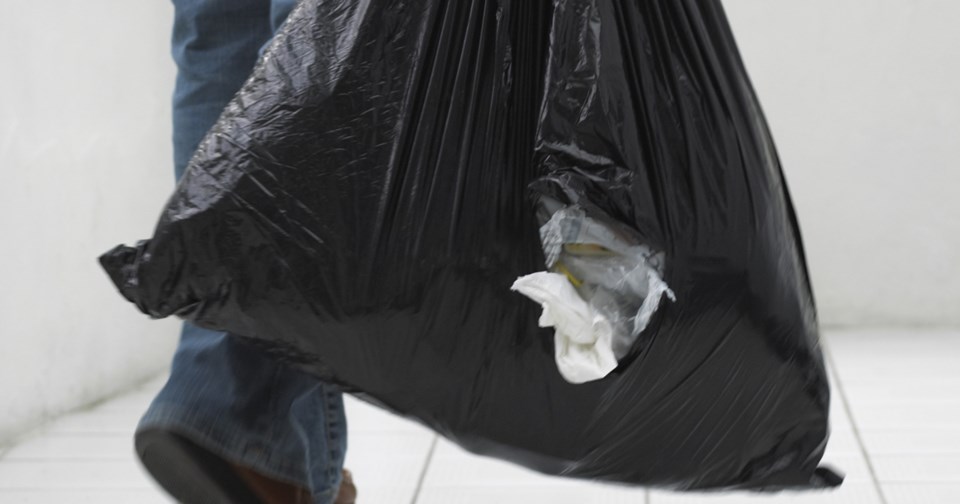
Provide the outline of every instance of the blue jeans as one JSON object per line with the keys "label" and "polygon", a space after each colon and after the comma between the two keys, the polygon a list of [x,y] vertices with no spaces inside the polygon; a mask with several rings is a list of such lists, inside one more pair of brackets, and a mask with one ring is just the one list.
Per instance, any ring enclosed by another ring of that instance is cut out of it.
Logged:
{"label": "blue jeans", "polygon": [[[310,489],[317,503],[331,503],[339,487],[347,434],[341,393],[337,389],[306,374],[273,361],[239,339],[185,323],[172,365],[170,377],[141,420],[138,429],[160,428],[174,431],[232,462],[252,468],[265,475]],[[172,51],[178,70],[173,109],[175,174],[180,178],[199,142],[249,75],[261,51],[295,4],[295,0],[173,0],[175,11]]]}

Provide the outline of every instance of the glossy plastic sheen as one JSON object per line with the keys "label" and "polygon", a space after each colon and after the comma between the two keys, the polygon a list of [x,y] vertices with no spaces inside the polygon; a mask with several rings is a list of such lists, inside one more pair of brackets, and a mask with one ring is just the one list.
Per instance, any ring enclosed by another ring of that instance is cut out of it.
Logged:
{"label": "glossy plastic sheen", "polygon": [[[828,386],[819,345],[815,310],[796,221],[775,149],[719,2],[715,0],[339,0],[305,0],[202,144],[165,209],[152,240],[106,253],[100,260],[124,296],[153,317],[176,315],[248,338],[274,354],[394,411],[418,419],[470,450],[510,460],[547,473],[681,489],[835,486],[839,479],[818,465],[828,439]],[[546,205],[557,202],[610,218],[664,259],[664,280],[676,294],[676,302],[664,301],[618,368],[602,380],[574,386],[560,377],[554,360],[552,331],[537,328],[539,306],[509,289],[516,277],[546,268],[538,231]]]}

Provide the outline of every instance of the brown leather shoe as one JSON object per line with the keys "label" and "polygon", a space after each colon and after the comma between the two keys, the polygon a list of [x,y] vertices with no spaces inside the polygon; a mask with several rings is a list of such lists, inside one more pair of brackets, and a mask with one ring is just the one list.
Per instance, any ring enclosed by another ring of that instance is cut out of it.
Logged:
{"label": "brown leather shoe", "polygon": [[[304,488],[270,478],[246,467],[234,465],[234,468],[243,480],[257,495],[264,504],[309,504],[313,501],[308,490]],[[353,475],[348,470],[344,469],[338,492],[333,504],[357,504],[357,487],[353,483]]]}
{"label": "brown leather shoe", "polygon": [[179,502],[186,504],[262,504],[255,492],[246,484],[238,473],[225,460],[194,443],[185,437],[165,429],[146,429],[135,434],[135,444],[137,453],[144,466],[158,483]]}
{"label": "brown leather shoe", "polygon": [[[179,502],[189,504],[310,504],[313,498],[308,490],[300,486],[271,478],[249,468],[229,462],[194,443],[185,437],[165,429],[148,429],[135,434],[136,450],[144,466],[162,487]],[[350,472],[344,469],[335,504],[355,504],[357,492]]]}
{"label": "brown leather shoe", "polygon": [[234,470],[263,504],[311,504],[312,500],[309,490],[299,486],[274,479],[247,467],[230,463]]}
{"label": "brown leather shoe", "polygon": [[[248,486],[254,491],[264,504],[310,504],[312,500],[310,492],[304,488],[267,477],[249,468],[237,465],[232,466]],[[341,483],[334,504],[356,504],[357,489],[354,484],[351,472],[347,470],[343,470]]]}
{"label": "brown leather shoe", "polygon": [[353,480],[352,473],[348,470],[344,469],[342,475],[342,479],[335,502],[334,504],[355,504],[357,496],[357,489]]}

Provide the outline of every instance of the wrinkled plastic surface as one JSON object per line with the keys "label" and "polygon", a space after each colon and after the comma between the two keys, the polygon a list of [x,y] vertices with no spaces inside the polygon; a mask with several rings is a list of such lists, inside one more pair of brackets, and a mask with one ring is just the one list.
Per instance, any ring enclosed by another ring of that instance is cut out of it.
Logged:
{"label": "wrinkled plastic surface", "polygon": [[553,271],[565,275],[578,292],[579,296],[610,323],[614,331],[612,346],[617,360],[624,358],[659,306],[664,295],[675,302],[675,296],[662,279],[664,265],[663,252],[656,253],[639,242],[643,239],[616,232],[617,223],[606,219],[608,224],[587,216],[584,210],[575,205],[559,207],[541,228],[540,233],[547,267]]}
{"label": "wrinkled plastic surface", "polygon": [[[458,1],[305,0],[200,148],[166,207],[153,238],[133,248],[118,247],[100,259],[123,295],[154,317],[176,315],[245,337],[278,356],[394,411],[419,419],[469,450],[507,459],[547,473],[682,489],[815,487],[838,484],[832,473],[817,467],[826,445],[829,391],[818,342],[816,317],[798,229],[772,140],[717,0],[468,0]],[[509,289],[515,278],[547,267],[538,236],[545,200],[578,206],[590,215],[608,215],[664,259],[664,280],[676,294],[676,302],[664,301],[614,373],[599,381],[573,386],[558,375],[549,331],[537,327],[539,307]]]}

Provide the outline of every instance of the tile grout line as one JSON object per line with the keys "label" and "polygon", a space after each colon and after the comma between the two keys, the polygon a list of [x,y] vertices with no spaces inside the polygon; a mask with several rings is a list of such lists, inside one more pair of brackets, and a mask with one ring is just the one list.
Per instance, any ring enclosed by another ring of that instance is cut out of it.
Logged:
{"label": "tile grout line", "polygon": [[864,459],[878,495],[882,504],[888,504],[888,502],[867,449],[859,430],[859,426],[856,424],[850,404],[842,384],[839,372],[834,358],[832,352],[827,344],[821,340],[824,355],[825,355],[835,380],[836,390],[839,394],[843,408],[846,412],[852,428],[853,433]]}
{"label": "tile grout line", "polygon": [[422,487],[434,453],[439,440],[439,435],[435,434],[429,449],[420,474],[411,500],[411,504],[417,504]]}
{"label": "tile grout line", "polygon": [[643,489],[645,490],[645,494],[644,503],[647,504],[651,504],[651,494],[650,489]]}

